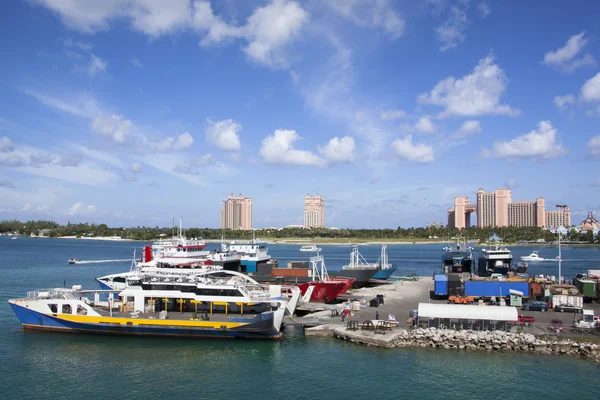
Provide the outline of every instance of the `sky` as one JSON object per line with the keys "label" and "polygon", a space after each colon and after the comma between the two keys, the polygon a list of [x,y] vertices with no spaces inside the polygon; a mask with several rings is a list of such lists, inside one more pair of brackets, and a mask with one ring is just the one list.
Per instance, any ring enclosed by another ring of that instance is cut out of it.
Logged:
{"label": "sky", "polygon": [[170,226],[172,216],[182,216],[186,226],[219,228],[221,202],[233,193],[253,198],[253,226],[259,228],[302,224],[304,195],[320,193],[325,197],[325,226],[343,228],[397,228],[447,222],[447,211],[456,196],[468,196],[474,203],[477,189],[512,188],[513,201],[544,197],[549,210],[556,204],[569,204],[575,224],[592,211],[600,215],[600,1],[418,0],[309,0],[305,1],[187,0],[14,0],[0,2],[0,219],[50,219],[59,222],[106,223],[110,226]]}

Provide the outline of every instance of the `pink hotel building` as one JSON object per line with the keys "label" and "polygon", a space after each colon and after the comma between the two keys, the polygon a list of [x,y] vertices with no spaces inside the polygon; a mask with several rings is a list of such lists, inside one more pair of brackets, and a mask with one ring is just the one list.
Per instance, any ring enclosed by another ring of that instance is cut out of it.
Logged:
{"label": "pink hotel building", "polygon": [[480,188],[477,193],[477,202],[474,206],[467,197],[454,197],[454,209],[448,208],[448,226],[463,229],[471,226],[471,215],[474,211],[477,216],[477,227],[513,226],[518,227],[528,226],[549,227],[555,227],[560,225],[571,226],[570,211],[567,206],[558,211],[545,211],[545,201],[541,196],[534,201],[512,201],[512,194],[510,189],[497,189],[492,192],[486,192]]}

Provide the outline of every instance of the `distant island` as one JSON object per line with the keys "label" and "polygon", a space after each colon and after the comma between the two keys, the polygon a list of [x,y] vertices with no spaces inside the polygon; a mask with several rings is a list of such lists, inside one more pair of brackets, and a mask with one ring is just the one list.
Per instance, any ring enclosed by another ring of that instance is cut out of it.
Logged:
{"label": "distant island", "polygon": [[[288,243],[301,243],[312,242],[337,244],[372,243],[438,243],[454,241],[458,237],[472,243],[484,242],[495,233],[507,243],[551,243],[557,241],[557,234],[539,227],[489,227],[483,228],[471,227],[463,230],[441,226],[431,226],[429,227],[419,227],[388,229],[305,229],[296,227],[277,229],[273,228],[249,230],[226,230],[211,228],[185,228],[185,236],[201,238],[210,241],[220,241],[222,237],[227,240],[249,240],[254,236],[271,242]],[[117,240],[121,239],[147,241],[171,236],[177,233],[172,227],[110,227],[105,224],[82,223],[61,225],[53,221],[40,220],[30,221],[5,220],[0,222],[0,234],[8,234],[44,237],[102,238]],[[586,244],[599,243],[600,237],[594,236],[592,231],[581,231],[571,230],[562,237],[562,241]]]}

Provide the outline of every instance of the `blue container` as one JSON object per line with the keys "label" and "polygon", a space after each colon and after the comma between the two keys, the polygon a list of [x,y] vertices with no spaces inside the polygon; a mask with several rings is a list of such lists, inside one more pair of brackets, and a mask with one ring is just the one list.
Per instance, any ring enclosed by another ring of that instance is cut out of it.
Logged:
{"label": "blue container", "polygon": [[434,275],[434,294],[437,296],[446,296],[448,293],[448,279],[446,275]]}
{"label": "blue container", "polygon": [[465,281],[465,296],[482,297],[498,297],[496,296],[506,297],[510,295],[510,289],[514,290],[521,291],[526,298],[529,294],[529,282],[513,282],[491,281]]}

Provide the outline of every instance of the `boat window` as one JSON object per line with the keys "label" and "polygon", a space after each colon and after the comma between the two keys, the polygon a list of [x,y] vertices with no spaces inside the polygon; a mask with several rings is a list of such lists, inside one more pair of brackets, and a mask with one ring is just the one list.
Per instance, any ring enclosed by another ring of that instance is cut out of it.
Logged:
{"label": "boat window", "polygon": [[78,305],[77,308],[77,314],[80,315],[87,315],[87,310],[83,307],[80,305]]}
{"label": "boat window", "polygon": [[63,304],[62,307],[62,313],[65,314],[70,314],[72,313],[72,309],[70,305],[68,304]]}
{"label": "boat window", "polygon": [[125,283],[126,280],[125,277],[114,277],[113,280],[113,282],[120,282]]}
{"label": "boat window", "polygon": [[134,297],[132,296],[127,296],[126,298],[126,302],[134,302]]}
{"label": "boat window", "polygon": [[57,304],[48,304],[49,307],[52,313],[57,313]]}

